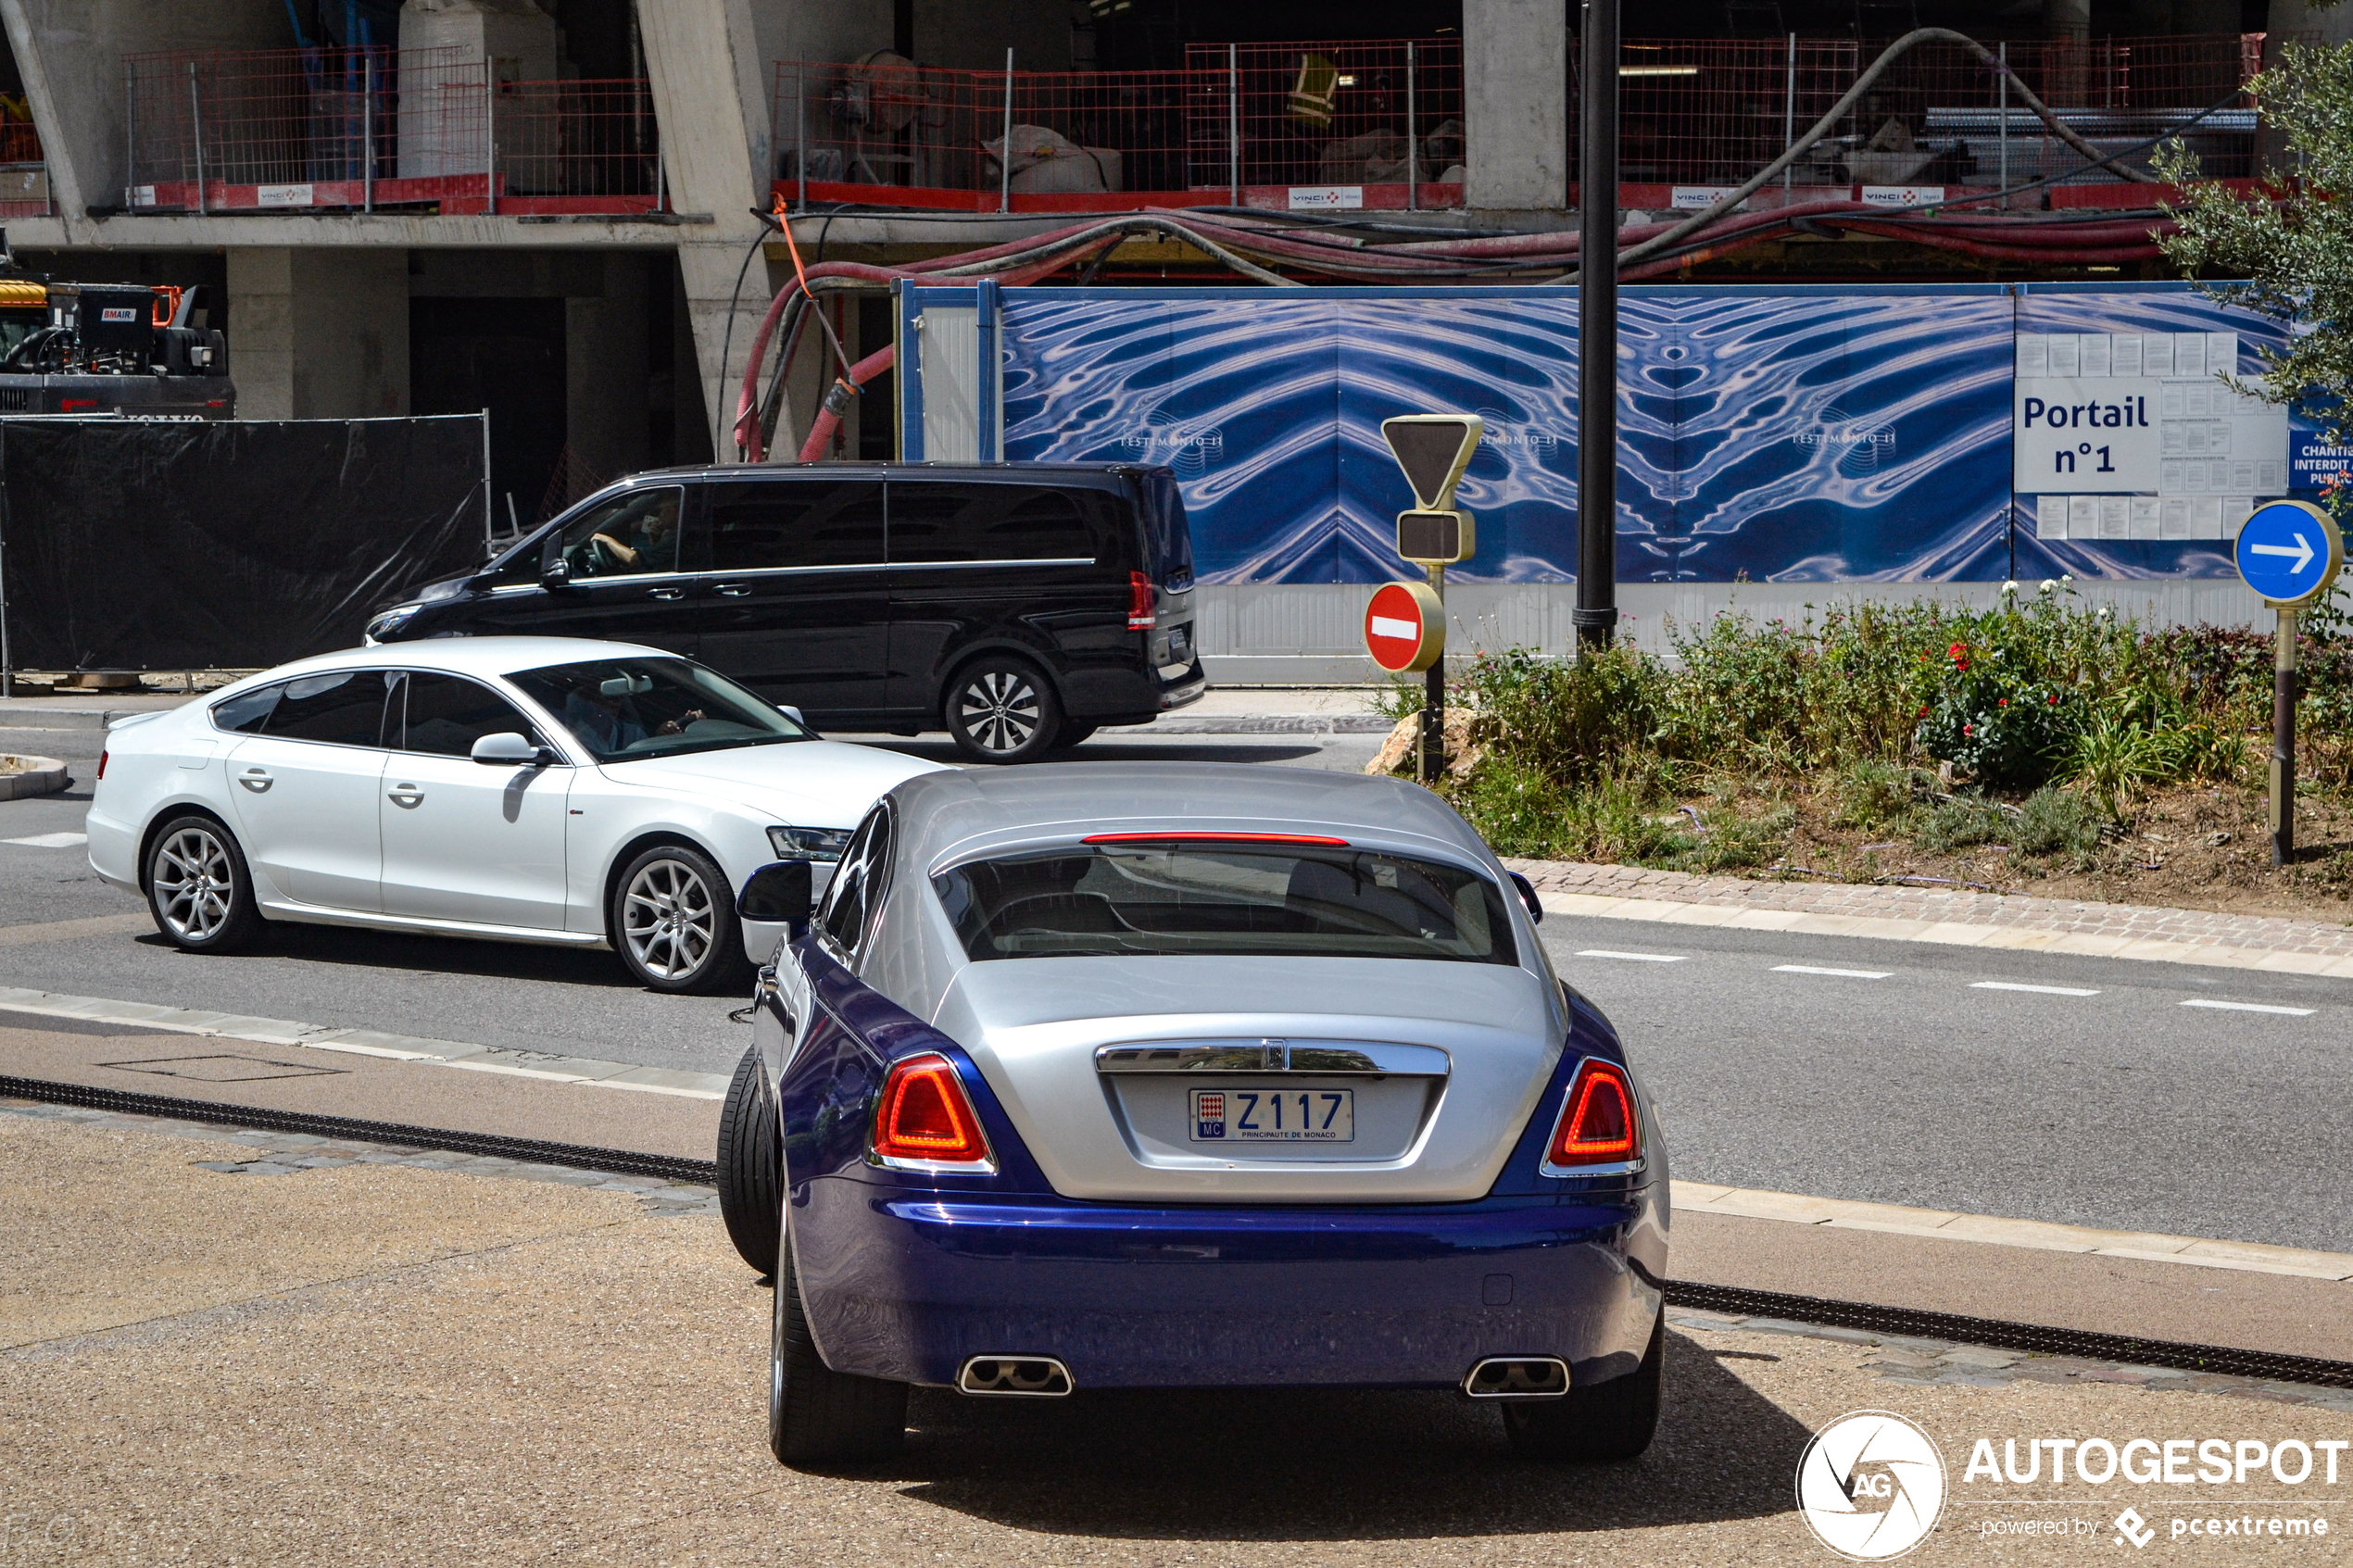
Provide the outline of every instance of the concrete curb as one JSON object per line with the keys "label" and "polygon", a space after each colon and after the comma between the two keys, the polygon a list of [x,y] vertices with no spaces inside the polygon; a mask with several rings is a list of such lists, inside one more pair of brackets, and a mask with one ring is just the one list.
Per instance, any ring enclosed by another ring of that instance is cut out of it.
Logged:
{"label": "concrete curb", "polygon": [[22,771],[0,776],[0,800],[21,798],[62,792],[72,783],[67,763],[47,757],[25,756],[20,759],[34,765]]}
{"label": "concrete curb", "polygon": [[0,987],[0,1011],[67,1018],[284,1047],[321,1049],[555,1082],[712,1100],[724,1099],[730,1080],[727,1075],[412,1036],[359,1028],[337,1028],[303,1022],[50,993],[18,987]]}
{"label": "concrete curb", "polygon": [[1144,725],[1105,729],[1104,734],[1128,735],[1380,734],[1387,735],[1394,727],[1394,721],[1376,714],[1236,714],[1167,718]]}
{"label": "concrete curb", "polygon": [[1677,1214],[1713,1214],[2030,1248],[2091,1254],[2341,1282],[2353,1281],[2353,1256],[2264,1244],[2210,1240],[2150,1233],[2127,1233],[2065,1224],[1754,1190],[1678,1180],[1671,1183],[1672,1206]]}
{"label": "concrete curb", "polygon": [[1773,931],[2167,962],[2353,979],[2353,957],[2248,946],[2225,946],[2009,926],[1754,909],[1540,890],[1539,898],[1546,912],[1692,926]]}

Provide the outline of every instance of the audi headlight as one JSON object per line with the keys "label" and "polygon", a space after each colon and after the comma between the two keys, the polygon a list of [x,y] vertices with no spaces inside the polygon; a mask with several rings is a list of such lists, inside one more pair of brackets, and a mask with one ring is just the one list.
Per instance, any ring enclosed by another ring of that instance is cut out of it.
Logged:
{"label": "audi headlight", "polygon": [[365,631],[365,641],[371,646],[396,633],[423,608],[422,603],[409,603],[396,607],[374,617],[368,624]]}
{"label": "audi headlight", "polygon": [[852,831],[788,826],[770,826],[767,832],[774,851],[779,859],[830,862],[838,862]]}

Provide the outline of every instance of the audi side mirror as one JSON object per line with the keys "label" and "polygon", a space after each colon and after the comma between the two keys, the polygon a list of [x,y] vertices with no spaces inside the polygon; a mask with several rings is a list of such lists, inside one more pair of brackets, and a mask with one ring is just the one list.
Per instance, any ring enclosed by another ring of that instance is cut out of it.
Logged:
{"label": "audi side mirror", "polygon": [[1528,877],[1516,872],[1508,872],[1509,875],[1529,912],[1532,923],[1540,923],[1543,918],[1543,909],[1537,891]]}
{"label": "audi side mirror", "polygon": [[750,874],[736,900],[739,918],[748,922],[786,925],[796,937],[810,920],[813,905],[813,866],[806,859],[777,861],[763,865]]}
{"label": "audi side mirror", "polygon": [[503,732],[482,735],[472,746],[470,756],[474,762],[488,766],[545,766],[555,759],[549,749],[536,745],[521,733]]}
{"label": "audi side mirror", "polygon": [[797,706],[779,704],[776,711],[805,728],[807,724],[800,709]]}

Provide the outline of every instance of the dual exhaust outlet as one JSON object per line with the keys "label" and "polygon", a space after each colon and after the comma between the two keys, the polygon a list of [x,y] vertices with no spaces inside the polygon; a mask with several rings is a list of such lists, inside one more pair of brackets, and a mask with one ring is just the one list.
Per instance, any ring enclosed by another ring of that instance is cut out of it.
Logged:
{"label": "dual exhaust outlet", "polygon": [[[1055,1357],[991,1355],[971,1357],[960,1370],[955,1387],[963,1394],[980,1397],[1062,1398],[1073,1392],[1074,1383],[1066,1366]],[[1570,1374],[1567,1361],[1555,1357],[1490,1357],[1476,1362],[1461,1385],[1466,1395],[1476,1399],[1546,1399],[1565,1397],[1570,1390]]]}

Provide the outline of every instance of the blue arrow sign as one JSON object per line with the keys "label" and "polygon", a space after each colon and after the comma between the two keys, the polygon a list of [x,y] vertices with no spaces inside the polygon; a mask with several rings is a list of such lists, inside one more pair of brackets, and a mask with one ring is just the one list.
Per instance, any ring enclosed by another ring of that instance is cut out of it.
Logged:
{"label": "blue arrow sign", "polygon": [[2297,603],[2313,596],[2335,576],[2342,546],[2337,531],[2317,508],[2294,501],[2273,501],[2258,508],[2240,530],[2235,551],[2236,567],[2246,584],[2265,599],[2277,603]]}

